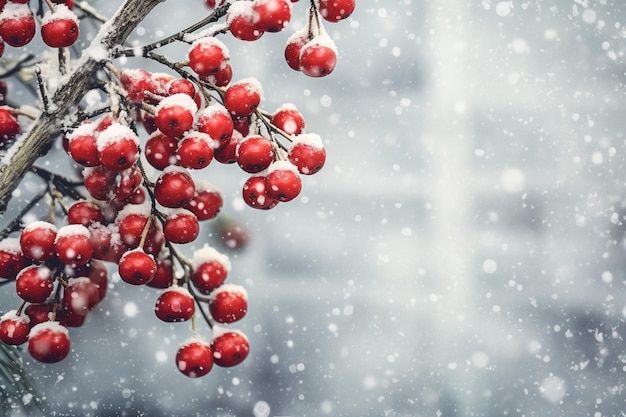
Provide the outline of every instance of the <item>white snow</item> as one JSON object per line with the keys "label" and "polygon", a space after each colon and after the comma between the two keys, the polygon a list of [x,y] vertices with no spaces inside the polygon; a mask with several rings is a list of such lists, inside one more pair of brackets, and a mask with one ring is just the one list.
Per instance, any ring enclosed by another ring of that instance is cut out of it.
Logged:
{"label": "white snow", "polygon": [[56,236],[55,243],[59,241],[62,238],[74,236],[81,236],[90,237],[90,232],[88,228],[80,224],[69,224],[71,225],[66,225],[59,228]]}
{"label": "white snow", "polygon": [[215,248],[206,244],[200,249],[194,251],[193,256],[191,261],[193,269],[197,269],[201,264],[212,261],[216,261],[220,263],[228,273],[231,269],[231,264],[228,256],[217,251]]}
{"label": "white snow", "polygon": [[54,10],[48,10],[44,15],[41,21],[42,26],[50,22],[57,20],[69,20],[73,21],[78,25],[78,18],[76,14],[72,11],[64,4],[58,4],[54,6]]}
{"label": "white snow", "polygon": [[220,294],[224,292],[234,294],[240,294],[247,302],[248,298],[248,293],[244,287],[236,284],[229,283],[227,284],[223,284],[217,288],[212,291],[209,298],[212,300],[216,298]]}
{"label": "white snow", "polygon": [[35,325],[31,329],[29,334],[29,338],[33,338],[42,332],[48,332],[61,333],[67,335],[69,334],[68,329],[60,324],[58,321],[47,321]]}
{"label": "white snow", "polygon": [[119,123],[113,123],[98,135],[96,142],[98,151],[101,151],[111,144],[119,141],[123,141],[130,140],[138,144],[139,140],[136,134],[127,126],[123,125]]}

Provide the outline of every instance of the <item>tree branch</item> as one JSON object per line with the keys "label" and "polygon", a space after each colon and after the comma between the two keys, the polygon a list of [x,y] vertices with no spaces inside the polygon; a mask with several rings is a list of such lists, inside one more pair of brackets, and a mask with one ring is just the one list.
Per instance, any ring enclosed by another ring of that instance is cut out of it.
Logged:
{"label": "tree branch", "polygon": [[50,100],[50,110],[41,114],[32,124],[27,132],[7,150],[6,154],[0,161],[0,215],[5,212],[12,193],[18,185],[26,172],[47,146],[51,144],[60,132],[60,124],[73,107],[77,106],[84,95],[90,88],[92,79],[98,70],[103,67],[105,62],[111,60],[112,52],[120,48],[128,37],[142,20],[159,4],[167,0],[126,0],[113,17],[102,25],[98,33],[88,48],[83,51],[82,55],[70,73],[63,79]]}

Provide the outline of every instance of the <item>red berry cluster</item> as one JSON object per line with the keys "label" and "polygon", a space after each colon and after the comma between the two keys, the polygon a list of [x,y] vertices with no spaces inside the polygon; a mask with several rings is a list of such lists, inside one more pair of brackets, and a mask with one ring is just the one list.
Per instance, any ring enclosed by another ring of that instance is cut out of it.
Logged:
{"label": "red berry cluster", "polygon": [[[196,241],[201,232],[200,222],[217,218],[224,202],[221,192],[213,185],[199,179],[198,171],[205,169],[214,161],[234,165],[250,175],[242,187],[243,200],[252,208],[267,209],[296,198],[302,190],[302,175],[315,174],[324,166],[326,155],[320,135],[305,132],[305,120],[294,104],[285,104],[272,113],[262,111],[263,89],[256,77],[234,80],[228,48],[213,34],[205,34],[184,37],[187,55],[176,63],[145,48],[144,56],[167,66],[177,76],[138,69],[118,69],[110,62],[102,68],[108,79],[99,86],[109,94],[109,105],[104,110],[81,118],[83,108],[63,129],[62,146],[80,170],[80,181],[69,181],[37,167],[33,172],[49,183],[46,192],[51,204],[48,218],[21,226],[22,212],[0,244],[0,278],[13,281],[23,304],[0,317],[0,341],[14,345],[26,343],[33,359],[49,363],[59,362],[70,353],[69,327],[81,326],[89,313],[104,299],[108,284],[107,262],[116,266],[121,281],[136,286],[145,285],[156,289],[154,315],[163,322],[191,322],[192,336],[177,349],[176,365],[185,376],[198,377],[207,374],[214,365],[229,367],[243,362],[250,349],[244,333],[224,327],[243,318],[249,307],[245,288],[225,281],[232,267],[227,256],[206,244],[187,259],[180,246]],[[327,75],[334,68],[336,57],[334,46],[322,26],[321,19],[333,22],[347,17],[354,9],[354,1],[310,0],[308,25],[300,33],[301,45],[286,60],[297,59],[297,69],[311,76]],[[228,8],[225,19],[230,32],[238,38],[250,41],[266,32],[279,32],[291,21],[291,0],[260,0],[229,2],[206,0],[207,6]],[[42,19],[42,36],[50,47],[70,46],[70,37],[79,33],[67,5],[51,5],[50,10]],[[0,145],[15,140],[21,133],[18,110],[0,106]],[[34,19],[26,1],[1,2],[0,33],[11,46],[2,31],[13,20]],[[228,248],[239,248],[247,242],[244,228],[225,221],[216,223],[216,233]],[[209,342],[201,338],[196,329],[196,317],[201,317],[213,331]],[[7,90],[0,84],[1,106]]]}
{"label": "red berry cluster", "polygon": [[[35,16],[29,5],[29,0],[0,0],[0,56],[2,56],[5,47],[5,43],[13,47],[23,47],[32,41],[36,32],[36,21]],[[46,45],[55,48],[69,47],[75,43],[79,35],[79,27],[78,18],[71,10],[74,4],[73,0],[48,1],[49,8],[40,18],[40,30],[42,39]]]}

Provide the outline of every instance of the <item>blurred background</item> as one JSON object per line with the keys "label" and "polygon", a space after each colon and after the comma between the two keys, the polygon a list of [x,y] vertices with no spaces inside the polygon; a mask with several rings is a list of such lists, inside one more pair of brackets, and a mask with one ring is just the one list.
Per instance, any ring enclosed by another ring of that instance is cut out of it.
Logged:
{"label": "blurred background", "polygon": [[[624,154],[626,9],[619,0],[471,0],[360,0],[351,19],[325,26],[340,50],[336,72],[323,79],[310,79],[282,64],[285,39],[305,22],[306,1],[293,3],[293,22],[287,30],[248,44],[223,36],[231,51],[235,79],[256,76],[264,86],[264,109],[271,111],[288,101],[296,104],[307,119],[307,131],[321,134],[329,156],[322,172],[306,179],[300,199],[261,213],[245,206],[239,194],[247,175],[232,166],[211,165],[204,175],[227,195],[224,213],[246,225],[251,243],[242,251],[229,253],[233,268],[228,280],[246,287],[250,296],[249,314],[238,326],[250,338],[251,354],[241,366],[214,370],[196,381],[182,376],[173,364],[176,349],[190,334],[185,324],[162,324],[151,311],[157,290],[125,286],[113,277],[107,298],[79,329],[71,329],[72,353],[63,363],[43,366],[24,357],[37,387],[46,395],[51,415],[112,416],[446,416],[623,416],[626,409],[626,332]],[[200,0],[190,7],[166,1],[145,22],[135,40],[139,45],[163,37],[207,12]],[[3,311],[20,305],[17,296],[4,286],[0,299]],[[110,15],[119,2],[89,2]],[[7,415],[20,416],[30,411],[16,408]],[[165,51],[172,57],[182,54],[174,48]]]}

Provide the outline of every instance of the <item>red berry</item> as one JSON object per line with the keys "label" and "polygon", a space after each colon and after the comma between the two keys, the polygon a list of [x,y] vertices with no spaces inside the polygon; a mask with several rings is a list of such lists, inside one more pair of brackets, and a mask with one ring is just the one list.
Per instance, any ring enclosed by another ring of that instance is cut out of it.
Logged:
{"label": "red berry", "polygon": [[253,3],[253,9],[256,14],[255,17],[255,24],[261,31],[270,32],[278,32],[283,30],[288,24],[291,18],[291,3],[287,0],[255,0]]}
{"label": "red berry", "polygon": [[55,245],[55,252],[58,259],[64,264],[74,266],[80,266],[85,264],[91,259],[93,252],[93,246],[91,242],[91,236],[90,232],[85,226],[76,224],[62,226],[56,234]]}
{"label": "red berry", "polygon": [[221,192],[215,188],[207,184],[197,184],[194,197],[183,207],[195,214],[198,220],[202,221],[214,218],[218,215],[223,205],[223,198]]}
{"label": "red berry", "polygon": [[123,281],[133,285],[142,285],[151,281],[154,277],[156,273],[156,263],[153,257],[140,249],[136,249],[127,252],[120,258],[118,271]]}
{"label": "red berry", "polygon": [[42,221],[36,221],[25,227],[20,236],[20,245],[22,253],[27,257],[35,261],[46,261],[52,258],[55,253],[54,248],[54,244],[57,233],[57,229],[56,226],[48,222]]}
{"label": "red berry", "polygon": [[155,131],[148,139],[145,145],[145,155],[148,162],[156,169],[162,170],[171,165],[175,165],[179,162],[176,157],[176,151],[178,144],[177,140],[158,131]]}
{"label": "red berry", "polygon": [[68,286],[64,288],[63,305],[65,309],[71,310],[72,313],[82,316],[86,315],[97,305],[100,300],[99,289],[99,285],[93,282],[87,277],[81,277],[77,278],[70,278],[68,281]]}
{"label": "red berry", "polygon": [[239,320],[245,316],[248,307],[246,290],[241,286],[230,284],[225,284],[214,290],[211,294],[209,304],[209,310],[214,320],[220,323],[231,323]]}
{"label": "red berry", "polygon": [[60,361],[68,355],[70,348],[70,341],[67,329],[58,322],[44,322],[36,325],[31,329],[28,341],[28,350],[32,357],[37,360],[46,363],[55,363]]}
{"label": "red berry", "polygon": [[172,243],[183,244],[191,242],[195,240],[199,233],[199,223],[197,218],[191,211],[181,208],[170,211],[163,227],[165,238]]}
{"label": "red berry", "polygon": [[184,78],[175,78],[167,83],[165,88],[166,90],[166,94],[170,96],[181,93],[187,95],[193,99],[195,103],[197,108],[200,108],[202,101],[202,97],[197,90],[194,84],[190,81]]}
{"label": "red berry", "polygon": [[229,331],[217,332],[214,327],[214,333],[218,333],[211,342],[211,349],[213,352],[214,363],[219,366],[224,367],[231,367],[239,364],[248,356],[249,350],[249,343],[245,335],[239,331]]}
{"label": "red berry", "polygon": [[266,191],[268,196],[282,202],[290,201],[297,197],[301,191],[302,185],[301,180],[296,167],[288,161],[277,161],[269,167],[265,180]]}
{"label": "red berry", "polygon": [[160,288],[162,289],[170,287],[173,283],[174,273],[170,259],[157,259],[156,261],[157,269],[154,277],[147,285],[154,288]]}
{"label": "red berry", "polygon": [[142,69],[122,69],[120,76],[120,81],[127,93],[128,98],[131,102],[140,103],[144,101],[146,92],[152,93],[154,94],[158,92],[158,84],[150,72]]}
{"label": "red berry", "polygon": [[68,223],[73,224],[81,224],[84,226],[88,226],[95,222],[102,222],[103,218],[102,211],[99,206],[94,203],[87,201],[77,201],[69,207],[67,215],[68,217]]}
{"label": "red berry", "polygon": [[198,118],[197,127],[197,131],[207,134],[222,145],[228,142],[232,135],[234,127],[233,120],[228,111],[224,106],[216,102],[212,102],[201,111]]}
{"label": "red berry", "polygon": [[288,103],[284,105],[275,112],[271,119],[272,124],[286,133],[290,135],[299,135],[303,130],[305,126],[305,121],[302,115],[293,104]]}
{"label": "red berry", "polygon": [[0,241],[0,278],[7,280],[11,280],[15,279],[17,275],[26,265],[26,259],[22,253],[21,246],[17,238],[8,237]]}
{"label": "red berry", "polygon": [[179,137],[192,128],[194,120],[194,115],[197,110],[197,106],[193,99],[186,94],[180,93],[162,99],[156,109],[155,122],[158,129],[163,133],[172,137]]}
{"label": "red berry", "polygon": [[263,210],[267,210],[276,206],[279,202],[279,201],[269,196],[267,192],[265,178],[264,176],[252,176],[244,184],[242,191],[242,195],[245,203],[250,207]]}
{"label": "red berry", "polygon": [[183,168],[169,167],[157,178],[154,189],[155,198],[162,206],[170,208],[179,208],[184,206],[193,198],[195,190],[195,185],[193,179]]}
{"label": "red berry", "polygon": [[253,113],[260,103],[263,94],[262,87],[256,78],[246,78],[232,84],[227,89],[224,96],[224,105],[233,116],[247,116]]}
{"label": "red berry", "polygon": [[268,168],[273,161],[274,161],[275,155],[272,144],[267,138],[257,135],[249,136],[239,143],[236,149],[236,157],[238,165],[246,172],[251,173],[256,173]]}
{"label": "red berry", "polygon": [[102,165],[108,169],[117,172],[121,171],[130,167],[135,164],[138,159],[139,155],[138,139],[136,134],[128,127],[118,123],[114,123],[99,134],[97,138],[97,145]]}
{"label": "red berry", "polygon": [[221,68],[227,64],[229,57],[229,52],[226,46],[219,39],[212,37],[204,37],[194,42],[191,46],[188,53],[188,58],[191,69],[199,75],[205,77],[215,73]]}
{"label": "red berry", "polygon": [[161,293],[157,299],[155,307],[155,315],[161,320],[167,322],[179,322],[189,320],[195,312],[195,303],[193,298],[189,291],[184,288],[174,285]]}
{"label": "red berry", "polygon": [[2,10],[0,14],[0,37],[9,45],[15,47],[21,47],[29,43],[33,38],[36,31],[36,27],[34,17],[28,5],[10,2]]}
{"label": "red berry", "polygon": [[105,201],[110,199],[112,192],[111,184],[115,178],[115,173],[102,166],[97,166],[95,167],[90,167],[86,168],[82,171],[84,180],[85,187],[90,196],[96,200]]}
{"label": "red berry", "polygon": [[142,206],[138,208],[131,206],[119,212],[116,218],[116,223],[118,226],[119,235],[122,242],[129,247],[134,248],[140,243],[141,235],[147,223],[149,216],[146,212],[145,214]]}
{"label": "red berry", "polygon": [[235,2],[231,4],[226,17],[226,22],[230,31],[235,38],[246,41],[254,41],[258,39],[263,35],[264,31],[257,27],[255,20],[256,20],[252,2],[245,2]]}
{"label": "red berry", "polygon": [[27,341],[30,330],[30,318],[25,314],[18,315],[16,310],[11,310],[0,317],[0,341],[10,345],[19,345],[24,343]]}
{"label": "red berry", "polygon": [[213,147],[214,143],[213,139],[208,134],[192,131],[183,137],[179,144],[176,152],[180,165],[185,168],[192,169],[201,169],[207,167],[213,159],[214,151]]}
{"label": "red berry", "polygon": [[13,140],[20,132],[20,127],[19,123],[17,119],[11,112],[8,108],[0,107],[0,146],[4,144],[5,142]]}
{"label": "red berry", "polygon": [[50,10],[45,13],[41,23],[41,32],[43,41],[49,46],[55,48],[69,47],[75,43],[79,35],[78,17],[64,4],[55,6],[54,10]]}
{"label": "red berry", "polygon": [[68,152],[74,161],[83,166],[88,167],[97,166],[101,164],[100,158],[97,146],[95,129],[98,126],[94,123],[83,123],[76,129],[72,133],[67,136],[68,144]]}
{"label": "red berry", "polygon": [[300,71],[300,55],[302,48],[308,41],[308,35],[306,31],[299,31],[295,33],[289,38],[285,47],[284,55],[287,63],[289,67],[297,71]]}
{"label": "red berry", "polygon": [[290,162],[296,166],[301,174],[310,175],[317,173],[324,166],[326,158],[326,152],[321,139],[318,134],[301,134],[293,138],[293,144],[288,153],[288,158]]}
{"label": "red berry", "polygon": [[355,8],[355,0],[319,0],[319,5],[318,9],[322,17],[326,20],[330,22],[337,22],[341,20],[345,19],[350,16],[353,12]]}
{"label": "red berry", "polygon": [[24,300],[31,303],[44,303],[52,293],[54,286],[54,280],[52,276],[52,271],[47,267],[43,265],[32,265],[21,270],[16,277],[16,293]]}
{"label": "red berry", "polygon": [[221,286],[224,282],[231,268],[230,262],[227,256],[220,253],[212,247],[205,245],[203,248],[194,252],[192,263],[192,273],[191,280],[195,287],[203,294],[208,294],[216,288]]}
{"label": "red berry", "polygon": [[213,353],[209,345],[205,342],[197,338],[192,338],[181,345],[177,352],[175,360],[176,361],[176,365],[180,372],[191,378],[195,378],[203,376],[210,372],[213,366]]}
{"label": "red berry", "polygon": [[328,35],[319,35],[302,47],[300,55],[300,70],[306,75],[313,77],[323,77],[330,74],[335,68],[337,61],[337,56],[334,44]]}
{"label": "red berry", "polygon": [[202,81],[206,82],[214,86],[221,87],[225,87],[231,82],[233,74],[232,66],[227,62],[224,66],[220,67],[217,71],[207,76],[201,77]]}
{"label": "red berry", "polygon": [[237,146],[243,139],[242,135],[238,130],[234,130],[232,134],[230,139],[224,144],[214,150],[214,159],[223,164],[230,164],[236,162],[236,150]]}

